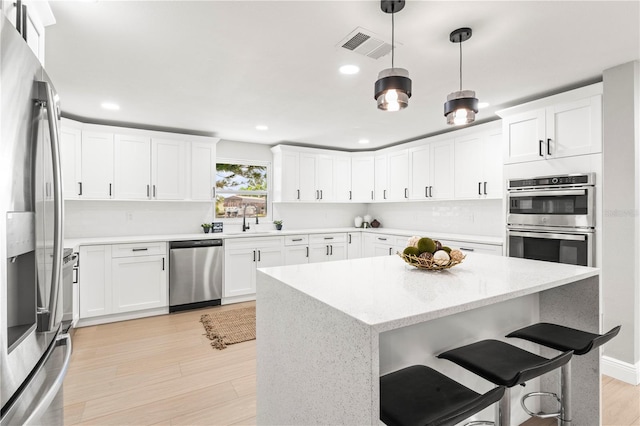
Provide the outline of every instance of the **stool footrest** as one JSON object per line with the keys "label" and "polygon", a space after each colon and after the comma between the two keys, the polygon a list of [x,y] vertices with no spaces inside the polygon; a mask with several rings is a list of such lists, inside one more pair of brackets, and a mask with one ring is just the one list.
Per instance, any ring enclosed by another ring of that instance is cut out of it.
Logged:
{"label": "stool footrest", "polygon": [[561,401],[557,394],[550,392],[532,392],[525,395],[521,398],[521,405],[524,410],[528,414],[533,417],[544,418],[560,418],[561,412],[561,408],[558,408],[558,412],[550,413],[536,413],[528,409],[525,403],[526,400],[533,397],[553,397],[558,403],[561,407]]}

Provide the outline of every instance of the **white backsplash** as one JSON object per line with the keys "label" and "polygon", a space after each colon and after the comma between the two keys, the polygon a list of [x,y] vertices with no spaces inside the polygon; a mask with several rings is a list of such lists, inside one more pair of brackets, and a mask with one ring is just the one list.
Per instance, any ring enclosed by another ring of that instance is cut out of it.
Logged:
{"label": "white backsplash", "polygon": [[503,210],[502,200],[470,200],[468,201],[436,201],[401,203],[369,204],[368,214],[380,222],[383,228],[389,228],[446,233],[476,235],[498,237],[504,237],[505,221]]}
{"label": "white backsplash", "polygon": [[[384,228],[502,237],[504,232],[504,218],[501,200],[475,200],[471,201],[442,201],[378,204],[353,204],[277,203],[273,205],[273,216],[271,220],[261,219],[257,229],[273,229],[272,220],[278,219],[283,221],[284,229],[354,227],[354,217],[369,214],[381,223]],[[65,201],[65,238],[107,237],[116,236],[200,233],[200,223],[213,221],[213,203],[203,202],[92,201]],[[239,220],[224,223],[224,231],[239,231],[242,225]],[[255,224],[251,218],[250,225],[255,228]]]}

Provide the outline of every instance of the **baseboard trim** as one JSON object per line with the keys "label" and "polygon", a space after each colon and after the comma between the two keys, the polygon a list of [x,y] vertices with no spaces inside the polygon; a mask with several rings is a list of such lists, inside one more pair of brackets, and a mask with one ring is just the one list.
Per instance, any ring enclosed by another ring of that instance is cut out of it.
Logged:
{"label": "baseboard trim", "polygon": [[601,373],[627,383],[634,385],[640,385],[640,361],[634,365],[604,355],[601,360]]}

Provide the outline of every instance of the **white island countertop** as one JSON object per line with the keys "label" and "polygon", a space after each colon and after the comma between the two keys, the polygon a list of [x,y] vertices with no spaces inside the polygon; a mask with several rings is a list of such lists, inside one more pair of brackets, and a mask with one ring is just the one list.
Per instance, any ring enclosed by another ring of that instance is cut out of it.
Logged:
{"label": "white island countertop", "polygon": [[398,256],[380,257],[259,269],[264,273],[312,298],[324,303],[367,325],[372,326],[379,332],[430,320],[535,293],[597,275],[600,271],[595,268],[480,254],[470,254],[462,263],[444,271],[432,271],[420,270],[407,264]]}

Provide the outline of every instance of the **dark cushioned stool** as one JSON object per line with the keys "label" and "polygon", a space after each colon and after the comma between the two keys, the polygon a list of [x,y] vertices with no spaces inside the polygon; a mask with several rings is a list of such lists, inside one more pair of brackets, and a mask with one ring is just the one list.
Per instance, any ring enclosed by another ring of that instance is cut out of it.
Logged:
{"label": "dark cushioned stool", "polygon": [[496,415],[496,424],[500,426],[510,426],[510,388],[558,368],[567,363],[571,358],[573,352],[567,351],[554,358],[548,359],[503,342],[495,340],[484,340],[442,353],[437,357],[449,360],[497,385],[506,387],[505,392],[499,403]]}
{"label": "dark cushioned stool", "polygon": [[[615,327],[603,335],[595,334],[551,323],[538,323],[515,331],[505,336],[524,339],[560,351],[573,351],[575,355],[583,355],[607,342],[616,336],[620,330],[620,326]],[[524,409],[531,415],[544,418],[557,417],[562,425],[570,425],[572,420],[571,377],[571,361],[561,368],[560,389],[560,397],[553,393],[547,392],[535,392],[525,395],[522,399],[521,403]],[[533,413],[525,407],[525,400],[532,396],[551,396],[560,401],[560,413],[539,414]]]}
{"label": "dark cushioned stool", "polygon": [[505,387],[496,387],[484,394],[479,394],[433,369],[422,365],[414,365],[385,375],[380,378],[380,420],[390,426],[445,426],[454,425],[500,400],[505,391]]}

